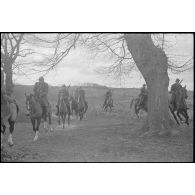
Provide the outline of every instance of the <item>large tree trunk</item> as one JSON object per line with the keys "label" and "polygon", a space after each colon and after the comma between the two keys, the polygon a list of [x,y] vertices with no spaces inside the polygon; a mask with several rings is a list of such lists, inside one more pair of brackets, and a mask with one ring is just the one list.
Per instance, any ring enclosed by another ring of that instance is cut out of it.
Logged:
{"label": "large tree trunk", "polygon": [[4,88],[4,72],[1,68],[1,88]]}
{"label": "large tree trunk", "polygon": [[9,96],[11,96],[13,92],[13,86],[14,88],[13,81],[13,76],[12,67],[12,63],[8,60],[7,60],[4,66],[6,78],[5,79],[5,85],[6,91]]}
{"label": "large tree trunk", "polygon": [[170,119],[168,104],[168,91],[169,79],[167,70],[168,68],[168,64],[166,55],[162,49],[156,47],[153,42],[150,34],[125,34],[125,38],[127,43],[128,48],[138,68],[142,74],[146,82],[148,89],[148,125],[149,129],[153,132],[163,131],[169,129]]}

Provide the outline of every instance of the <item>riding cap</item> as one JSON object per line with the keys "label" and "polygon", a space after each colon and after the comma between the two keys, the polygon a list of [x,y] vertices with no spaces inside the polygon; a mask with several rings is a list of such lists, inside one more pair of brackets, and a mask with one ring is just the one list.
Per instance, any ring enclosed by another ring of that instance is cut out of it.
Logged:
{"label": "riding cap", "polygon": [[40,78],[39,76],[39,81],[44,81],[44,77],[42,75]]}
{"label": "riding cap", "polygon": [[181,80],[177,78],[176,81],[177,82],[179,82]]}

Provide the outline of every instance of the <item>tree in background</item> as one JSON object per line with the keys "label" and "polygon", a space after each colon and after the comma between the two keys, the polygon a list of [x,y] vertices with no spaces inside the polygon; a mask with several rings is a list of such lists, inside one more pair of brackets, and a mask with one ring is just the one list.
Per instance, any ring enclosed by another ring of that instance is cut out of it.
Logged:
{"label": "tree in background", "polygon": [[1,66],[2,70],[5,74],[5,87],[8,94],[8,95],[12,95],[14,86],[13,83],[13,74],[15,73],[19,74],[21,71],[23,75],[24,74],[26,73],[22,71],[22,68],[26,65],[31,65],[31,63],[29,60],[28,62],[23,59],[25,59],[30,55],[34,54],[35,53],[30,45],[29,46],[28,39],[28,34],[14,33],[1,33]]}
{"label": "tree in background", "polygon": [[1,34],[1,67],[2,67],[4,72],[5,72],[6,77],[5,84],[6,90],[9,95],[11,95],[13,91],[13,65],[20,52],[20,45],[23,38],[23,34],[14,34],[5,33]]}

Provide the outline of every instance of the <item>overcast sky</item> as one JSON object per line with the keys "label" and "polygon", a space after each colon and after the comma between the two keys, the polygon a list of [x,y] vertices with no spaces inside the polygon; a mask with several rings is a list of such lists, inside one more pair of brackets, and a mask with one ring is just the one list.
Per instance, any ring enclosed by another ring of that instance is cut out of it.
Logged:
{"label": "overcast sky", "polygon": [[[144,82],[144,80],[139,72],[136,67],[129,76],[118,80],[115,79],[106,75],[102,75],[98,74],[95,70],[100,67],[107,66],[113,62],[110,61],[96,58],[94,59],[90,53],[85,51],[78,48],[70,53],[70,55],[60,62],[60,64],[53,70],[45,76],[45,80],[51,85],[58,85],[67,84],[75,85],[86,82],[95,83],[108,86],[115,87],[124,87],[137,88],[141,87]],[[170,50],[171,52],[181,54],[187,55],[193,57],[193,35],[184,34],[180,36],[178,34],[176,39],[172,40],[174,45]],[[175,80],[177,78],[183,79],[183,83],[186,84],[188,89],[193,90],[193,69],[180,74],[175,75],[169,72],[170,84],[172,84]],[[38,74],[28,75],[28,77],[15,75],[14,78],[14,82],[20,84],[31,85],[35,83],[40,75]]]}

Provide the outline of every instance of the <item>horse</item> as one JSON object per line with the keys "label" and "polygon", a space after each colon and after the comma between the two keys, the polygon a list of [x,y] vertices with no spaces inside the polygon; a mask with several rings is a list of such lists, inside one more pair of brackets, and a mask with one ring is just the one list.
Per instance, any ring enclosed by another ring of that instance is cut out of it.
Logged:
{"label": "horse", "polygon": [[[140,98],[139,97],[137,98],[133,98],[130,103],[130,110],[132,107],[134,103],[134,110],[137,117],[138,119],[139,117],[139,111],[142,110],[146,112],[148,111],[147,106],[147,104],[145,103],[146,104],[142,104],[144,103],[140,104]],[[146,99],[145,101],[146,102]]]}
{"label": "horse", "polygon": [[82,120],[86,112],[87,112],[88,106],[84,98],[82,98],[84,97],[80,95],[79,94],[77,103],[78,105],[78,113],[80,120]]}
{"label": "horse", "polygon": [[71,113],[72,117],[74,113],[75,115],[78,119],[78,103],[72,95],[70,97],[70,103]]}
{"label": "horse", "polygon": [[72,106],[70,104],[70,99],[68,98],[65,100],[63,96],[64,95],[61,95],[59,101],[59,113],[58,118],[59,116],[58,120],[59,126],[62,119],[62,126],[64,130],[65,127],[65,123],[66,117],[68,114],[68,125],[70,125],[70,121],[71,109]]}
{"label": "horse", "polygon": [[3,100],[1,104],[1,147],[3,147],[3,137],[5,133],[6,128],[6,124],[8,120],[9,126],[9,131],[8,142],[9,146],[13,146],[14,145],[13,140],[13,136],[12,136],[14,129],[17,118],[19,111],[19,106],[14,102],[10,102],[10,103],[4,100]]}
{"label": "horse", "polygon": [[[177,115],[181,123],[183,122],[182,118],[181,118],[180,114],[185,118],[185,122],[189,127],[189,116],[187,112],[188,108],[187,109],[186,101],[185,101],[188,97],[186,86],[185,84],[185,86],[180,88],[176,93],[176,97],[174,102],[171,102],[170,99],[171,98],[169,95],[169,107],[171,111],[172,114],[176,112],[177,110]],[[177,122],[179,125],[178,119]]]}
{"label": "horse", "polygon": [[47,111],[44,111],[47,113],[44,113],[43,107],[42,109],[40,102],[35,98],[36,97],[32,94],[28,95],[25,92],[26,100],[26,108],[28,113],[25,115],[29,116],[32,124],[33,130],[35,133],[35,135],[33,141],[37,141],[38,139],[39,133],[39,129],[41,122],[42,117],[44,120],[44,129],[46,129],[47,125],[47,116],[49,120],[49,130],[51,131],[53,130],[51,124],[51,118],[52,114],[51,110],[51,106],[49,104]]}
{"label": "horse", "polygon": [[107,113],[108,107],[110,109],[110,113],[113,107],[113,99],[111,97],[107,97],[109,98],[106,98],[106,100],[103,105],[104,112],[105,110]]}

